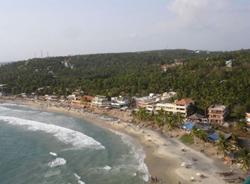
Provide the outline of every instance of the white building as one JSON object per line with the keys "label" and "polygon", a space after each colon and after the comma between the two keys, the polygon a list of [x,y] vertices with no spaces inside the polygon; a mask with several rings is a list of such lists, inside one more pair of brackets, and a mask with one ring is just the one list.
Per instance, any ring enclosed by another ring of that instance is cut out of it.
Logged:
{"label": "white building", "polygon": [[117,108],[125,107],[129,106],[129,99],[125,97],[120,96],[118,97],[112,97],[111,100],[111,106]]}
{"label": "white building", "polygon": [[249,127],[250,125],[250,113],[246,113],[246,120]]}
{"label": "white building", "polygon": [[101,107],[105,107],[110,106],[110,102],[106,96],[96,95],[98,96],[95,96],[91,103],[92,106]]}
{"label": "white building", "polygon": [[161,109],[167,112],[170,112],[175,114],[177,113],[181,114],[185,117],[187,117],[189,112],[190,106],[195,103],[190,99],[182,99],[180,100],[176,100],[175,103],[158,103],[155,105],[155,109],[153,110],[158,111],[162,110]]}
{"label": "white building", "polygon": [[58,100],[58,96],[52,95],[46,95],[44,96],[45,100],[50,101],[57,101]]}
{"label": "white building", "polygon": [[76,100],[77,99],[75,94],[71,94],[73,95],[69,95],[68,94],[67,99],[71,101],[73,100]]}
{"label": "white building", "polygon": [[136,107],[139,108],[145,108],[149,105],[153,105],[159,102],[160,102],[161,98],[161,95],[159,94],[150,93],[149,96],[141,97],[137,98],[133,98],[135,99]]}
{"label": "white building", "polygon": [[21,92],[20,97],[24,98],[28,98],[27,97],[26,93],[22,93]]}
{"label": "white building", "polygon": [[146,105],[145,109],[149,112],[151,112],[151,113],[155,111],[156,105],[154,104],[152,105]]}

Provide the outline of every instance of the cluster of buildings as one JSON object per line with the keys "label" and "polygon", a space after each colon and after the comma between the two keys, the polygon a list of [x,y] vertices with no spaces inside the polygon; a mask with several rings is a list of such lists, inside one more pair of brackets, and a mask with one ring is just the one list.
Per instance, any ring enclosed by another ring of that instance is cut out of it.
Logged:
{"label": "cluster of buildings", "polygon": [[135,102],[135,107],[138,108],[145,108],[148,112],[152,113],[156,113],[161,110],[165,111],[166,112],[170,112],[174,114],[177,113],[181,114],[184,117],[186,117],[192,113],[192,108],[194,105],[194,101],[191,99],[187,99],[189,98],[178,100],[174,100],[175,96],[176,98],[176,93],[174,92],[166,92],[162,94],[154,94],[152,93],[147,96],[138,98],[134,98]]}
{"label": "cluster of buildings", "polygon": [[[124,109],[131,108],[135,109],[144,108],[149,113],[156,113],[161,110],[171,113],[176,114],[181,114],[185,118],[187,127],[187,124],[189,128],[193,128],[195,126],[199,128],[204,130],[209,131],[213,125],[225,126],[225,121],[229,113],[229,109],[224,105],[215,104],[210,106],[207,110],[207,115],[205,116],[201,114],[195,113],[195,103],[191,98],[176,99],[176,92],[166,92],[162,94],[157,94],[151,93],[147,96],[139,97],[135,97],[129,98],[121,96],[108,98],[109,97],[98,95],[94,97],[90,96],[83,96],[82,101],[90,103],[90,107],[103,108],[109,108]],[[246,120],[248,123],[249,128],[250,126],[250,113],[246,113]],[[215,139],[214,134],[211,134],[211,139]]]}
{"label": "cluster of buildings", "polygon": [[[84,95],[82,91],[77,90],[66,97],[62,96],[52,95],[37,96],[34,94],[28,95],[36,100],[48,101],[53,102],[57,102],[62,104],[69,105],[74,108],[84,108],[88,107],[97,108],[107,108],[105,109],[114,108],[124,110],[131,108],[135,109],[144,108],[150,113],[156,113],[161,110],[171,113],[176,114],[180,114],[190,122],[195,123],[209,124],[224,125],[226,117],[228,116],[229,112],[228,108],[224,105],[211,105],[207,110],[207,116],[202,115],[195,112],[195,103],[191,98],[176,99],[177,93],[172,91],[159,94],[150,93],[148,96],[138,97],[134,97],[130,98],[122,96],[112,97],[108,97],[100,95],[94,96]],[[246,114],[246,120],[248,127],[250,127],[250,112]],[[17,96],[24,98],[28,97],[25,93],[23,93]],[[0,95],[1,97],[1,90]]]}
{"label": "cluster of buildings", "polygon": [[129,98],[121,96],[115,97],[111,97],[109,100],[109,98],[105,96],[98,95],[94,97],[91,102],[91,106],[94,107],[101,107],[110,108],[108,107],[115,108],[122,108],[127,107],[127,109],[130,104],[130,102]]}

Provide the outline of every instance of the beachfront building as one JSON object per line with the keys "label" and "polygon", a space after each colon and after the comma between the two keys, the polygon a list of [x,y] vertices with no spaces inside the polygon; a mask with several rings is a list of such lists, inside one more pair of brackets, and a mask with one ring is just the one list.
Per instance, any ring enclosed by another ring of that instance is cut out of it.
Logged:
{"label": "beachfront building", "polygon": [[161,96],[162,95],[158,94],[150,93],[149,96],[142,97],[136,98],[134,98],[135,102],[136,109],[137,108],[147,108],[147,106],[156,104],[156,103],[160,102]]}
{"label": "beachfront building", "polygon": [[84,104],[83,106],[82,101],[77,99],[78,100],[72,100],[71,103],[71,107],[78,109],[84,108]]}
{"label": "beachfront building", "polygon": [[93,96],[87,95],[83,95],[85,96],[81,96],[83,97],[81,98],[83,102],[87,103],[91,103],[94,98]]}
{"label": "beachfront building", "polygon": [[91,106],[98,107],[106,107],[110,106],[110,102],[106,96],[105,96],[98,95],[94,97],[91,103]]}
{"label": "beachfront building", "polygon": [[44,98],[46,101],[57,101],[58,100],[58,96],[52,95],[45,95]]}
{"label": "beachfront building", "polygon": [[224,122],[226,115],[227,117],[228,112],[227,107],[223,105],[213,105],[208,108],[208,116],[209,116],[208,118],[210,123],[216,123],[222,125]]}
{"label": "beachfront building", "polygon": [[17,97],[26,98],[27,98],[27,97],[26,93],[20,93],[22,94],[18,94]]}
{"label": "beachfront building", "polygon": [[77,99],[75,94],[71,94],[73,95],[68,95],[67,98],[67,100],[72,101],[72,100],[76,100]]}
{"label": "beachfront building", "polygon": [[188,117],[188,120],[194,123],[208,123],[208,120],[205,116],[198,113],[196,113],[192,114],[192,115]]}
{"label": "beachfront building", "polygon": [[190,115],[192,108],[193,104],[194,106],[194,101],[192,99],[188,98],[184,98],[180,100],[176,100],[175,102],[176,106],[176,110],[182,114],[186,115],[185,116],[185,117],[189,115]]}
{"label": "beachfront building", "polygon": [[121,96],[117,96],[119,97],[111,97],[111,105],[113,108],[117,108],[128,107],[129,105],[129,99],[125,97]]}
{"label": "beachfront building", "polygon": [[157,104],[151,104],[153,105],[148,105],[145,107],[146,111],[150,112],[148,113],[153,113],[155,111],[156,105]]}
{"label": "beachfront building", "polygon": [[191,99],[186,98],[186,99],[177,100],[173,103],[157,103],[155,106],[155,111],[160,111],[161,109],[167,112],[170,112],[175,114],[178,113],[186,117],[190,114],[192,105],[194,105],[194,101]]}
{"label": "beachfront building", "polygon": [[248,126],[250,127],[250,113],[246,113],[246,121]]}

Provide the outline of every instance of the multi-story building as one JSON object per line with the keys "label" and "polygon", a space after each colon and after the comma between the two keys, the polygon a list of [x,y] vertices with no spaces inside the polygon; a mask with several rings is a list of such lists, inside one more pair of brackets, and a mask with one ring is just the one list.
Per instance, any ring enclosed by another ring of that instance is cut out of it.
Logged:
{"label": "multi-story building", "polygon": [[110,102],[106,96],[102,96],[98,95],[94,97],[91,103],[92,106],[101,107],[105,107],[110,106]]}
{"label": "multi-story building", "polygon": [[170,112],[176,114],[174,113],[178,113],[184,116],[185,117],[187,117],[190,113],[191,108],[190,108],[194,103],[195,102],[191,99],[180,99],[182,100],[177,100],[173,103],[157,103],[155,106],[155,111],[158,111],[162,109],[163,110],[167,112]]}
{"label": "multi-story building", "polygon": [[158,94],[154,94],[152,93],[150,94],[149,95],[149,96],[142,97],[138,98],[134,98],[135,102],[135,106],[138,108],[147,108],[148,105],[153,105],[159,102],[161,97],[162,96]]}
{"label": "multi-story building", "polygon": [[208,116],[209,116],[208,118],[210,123],[216,123],[222,125],[224,122],[226,115],[227,117],[228,111],[226,107],[227,106],[221,105],[213,105],[208,108]]}
{"label": "multi-story building", "polygon": [[91,103],[94,98],[93,96],[85,95],[83,96],[82,96],[81,100],[85,103]]}
{"label": "multi-story building", "polygon": [[112,97],[111,100],[111,106],[115,108],[128,107],[129,105],[129,99],[125,97],[121,96],[117,96],[119,97]]}

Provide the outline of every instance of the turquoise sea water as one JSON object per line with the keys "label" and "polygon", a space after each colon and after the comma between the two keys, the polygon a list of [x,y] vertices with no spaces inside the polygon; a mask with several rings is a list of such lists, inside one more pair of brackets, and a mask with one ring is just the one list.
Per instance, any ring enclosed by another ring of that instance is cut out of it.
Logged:
{"label": "turquoise sea water", "polygon": [[147,180],[148,174],[147,169],[144,163],[144,153],[140,145],[135,145],[130,137],[116,133],[111,132],[84,121],[84,120],[57,113],[45,112],[29,108],[25,106],[10,104],[0,104],[0,184],[84,184],[143,184]]}

